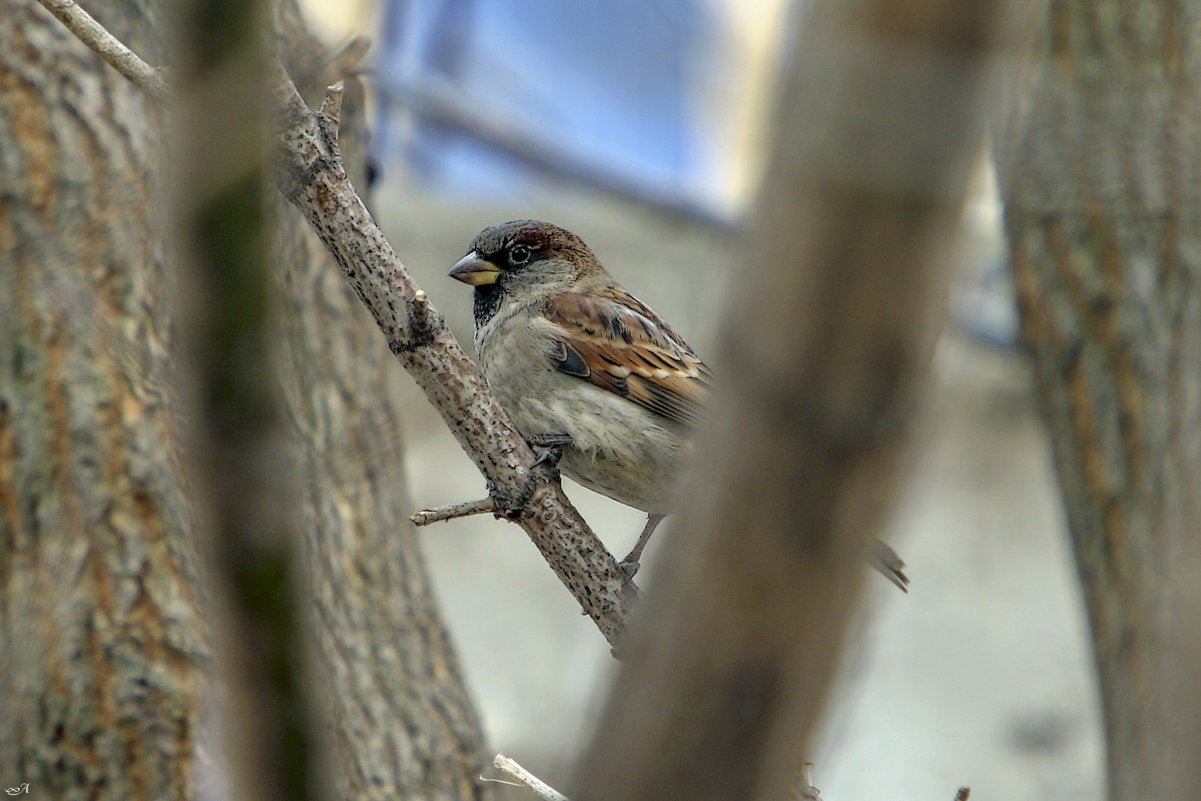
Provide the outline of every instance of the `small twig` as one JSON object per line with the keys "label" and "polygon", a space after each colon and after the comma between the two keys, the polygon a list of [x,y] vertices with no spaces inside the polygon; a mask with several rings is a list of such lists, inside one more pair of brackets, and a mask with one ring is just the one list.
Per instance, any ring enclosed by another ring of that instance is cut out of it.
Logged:
{"label": "small twig", "polygon": [[493,777],[487,777],[481,774],[478,777],[481,782],[498,784],[511,787],[521,788],[525,789],[525,785],[515,782]]}
{"label": "small twig", "polygon": [[417,526],[423,526],[435,523],[473,515],[499,512],[497,505],[492,496],[478,500],[461,502],[429,509],[419,510],[410,516],[411,522]]}
{"label": "small twig", "polygon": [[123,76],[147,93],[159,100],[166,100],[168,88],[161,71],[147,63],[109,32],[73,0],[39,0],[40,4],[67,27],[77,37]]}
{"label": "small twig", "polygon": [[320,113],[330,119],[333,123],[336,129],[340,124],[340,116],[344,91],[344,82],[340,80],[331,85],[327,86],[320,109]]}
{"label": "small twig", "polygon": [[413,294],[411,311],[412,327],[416,338],[421,338],[427,336],[429,331],[429,324],[428,315],[429,307],[428,296],[424,290],[419,289]]}
{"label": "small twig", "polygon": [[558,792],[529,772],[514,760],[502,754],[497,754],[494,760],[494,766],[517,779],[532,790],[538,797],[547,801],[569,801],[567,797]]}

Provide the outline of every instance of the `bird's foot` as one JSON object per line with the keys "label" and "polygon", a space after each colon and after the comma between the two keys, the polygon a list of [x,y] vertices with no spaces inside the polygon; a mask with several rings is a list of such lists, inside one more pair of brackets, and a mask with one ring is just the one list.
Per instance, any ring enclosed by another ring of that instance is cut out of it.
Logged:
{"label": "bird's foot", "polygon": [[573,444],[574,440],[569,434],[545,434],[543,435],[535,435],[527,438],[527,443],[534,449],[544,449],[532,465],[532,469],[544,464],[550,467],[555,467],[558,463],[562,456],[563,449]]}
{"label": "bird's foot", "polygon": [[628,584],[633,580],[640,568],[640,562],[636,559],[631,560],[628,556],[617,564],[619,568],[625,576],[625,580],[624,584]]}
{"label": "bird's foot", "polygon": [[647,521],[633,549],[617,564],[626,576],[626,584],[630,584],[640,567],[640,559],[643,551],[651,536],[666,515],[649,512]]}

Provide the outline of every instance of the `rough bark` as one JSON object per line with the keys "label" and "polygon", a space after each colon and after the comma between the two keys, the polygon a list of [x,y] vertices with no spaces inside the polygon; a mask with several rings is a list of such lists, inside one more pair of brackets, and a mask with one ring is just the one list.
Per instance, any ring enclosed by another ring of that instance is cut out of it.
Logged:
{"label": "rough bark", "polygon": [[[280,226],[277,260],[283,276],[283,321],[287,354],[285,390],[293,424],[305,506],[304,551],[314,607],[318,667],[332,725],[333,768],[340,797],[348,799],[469,799],[490,796],[491,785],[477,782],[483,770],[483,735],[438,611],[409,514],[413,510],[402,465],[400,383],[405,380],[371,318],[342,279],[329,254],[297,210],[281,201],[276,209]],[[284,2],[284,59],[303,94],[318,103],[326,85],[345,76],[322,70],[308,76],[291,66],[321,64],[324,49],[304,33]],[[360,81],[347,77],[340,138],[343,153],[356,185],[365,186],[365,112]]]}
{"label": "rough bark", "polygon": [[[0,11],[0,256],[0,681],[0,771],[6,786],[28,781],[30,796],[59,799],[185,799],[195,797],[193,767],[208,646],[205,623],[198,609],[196,564],[179,461],[169,369],[169,281],[160,216],[160,115],[143,94],[111,70],[35,3],[4,0]],[[154,55],[146,4],[111,2],[97,9],[108,26]]]}
{"label": "rough bark", "polygon": [[889,502],[899,454],[943,307],[971,163],[982,142],[986,59],[1004,28],[997,2],[848,0],[818,4],[806,26],[779,101],[776,141],[753,230],[744,247],[744,271],[725,315],[711,428],[701,442],[685,509],[663,546],[670,551],[630,635],[630,659],[611,696],[588,758],[568,795],[574,799],[780,799],[800,782],[800,763],[841,649],[841,640],[857,598],[865,555]]}
{"label": "rough bark", "polygon": [[1040,397],[1045,410],[1091,625],[1100,678],[1107,735],[1110,798],[1117,801],[1201,798],[1201,635],[1201,535],[1201,285],[1201,47],[1195,34],[1201,24],[1201,10],[1195,3],[1161,0],[1136,4],[1104,0],[1054,0],[1038,4],[1042,32],[1023,97],[1024,115],[999,141],[998,161],[1025,339],[1033,351]]}

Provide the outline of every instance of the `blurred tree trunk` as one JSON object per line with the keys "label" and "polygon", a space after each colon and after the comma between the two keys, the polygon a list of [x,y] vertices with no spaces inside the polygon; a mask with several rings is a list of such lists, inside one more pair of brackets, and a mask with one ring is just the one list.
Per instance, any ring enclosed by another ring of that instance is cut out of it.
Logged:
{"label": "blurred tree trunk", "polygon": [[[5,787],[29,781],[31,797],[57,799],[186,799],[195,797],[194,767],[209,645],[201,609],[185,488],[180,466],[170,366],[168,265],[164,257],[159,110],[31,0],[2,0],[0,14],[0,406],[0,698],[0,775]],[[114,32],[153,57],[154,34],[143,3],[109,2],[97,11]]]}
{"label": "blurred tree trunk", "polygon": [[982,145],[990,56],[1008,31],[1000,3],[942,0],[833,0],[813,5],[778,97],[775,139],[752,230],[740,253],[742,272],[725,314],[711,424],[701,439],[683,510],[664,545],[670,553],[630,632],[627,659],[571,798],[634,801],[757,799],[778,801],[799,784],[801,762],[841,655],[842,639],[856,606],[869,544],[891,505],[898,464],[945,304],[971,166]]}
{"label": "blurred tree trunk", "polygon": [[1025,340],[1031,347],[1091,624],[1106,721],[1110,799],[1150,801],[1201,797],[1201,397],[1201,42],[1201,5],[1183,0],[1052,0],[1039,5],[1043,27],[1018,120],[998,141],[998,163]]}
{"label": "blurred tree trunk", "polygon": [[[158,209],[162,208],[159,111],[31,1],[0,0],[0,327],[0,693],[11,700],[0,723],[0,769],[7,787],[25,781],[47,798],[192,798],[202,690],[208,679],[208,636],[199,605],[185,483],[178,465],[168,334],[171,302]],[[468,799],[487,794],[478,785],[482,736],[434,603],[407,516],[394,385],[399,373],[384,344],[294,210],[286,208],[278,264],[284,271],[287,394],[304,485],[304,540],[324,689],[330,705],[335,777],[346,798]],[[91,2],[88,9],[151,63],[163,63],[150,5]],[[321,47],[299,30],[294,2],[282,4],[292,63],[313,88],[335,77]],[[361,86],[350,89],[343,137],[362,137]]]}

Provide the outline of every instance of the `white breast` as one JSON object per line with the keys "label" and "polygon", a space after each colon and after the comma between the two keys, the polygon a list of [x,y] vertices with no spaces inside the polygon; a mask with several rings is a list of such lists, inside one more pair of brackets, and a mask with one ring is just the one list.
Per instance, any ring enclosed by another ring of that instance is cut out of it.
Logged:
{"label": "white breast", "polygon": [[616,394],[600,388],[583,379],[556,371],[549,358],[561,330],[542,316],[532,322],[516,322],[522,315],[496,315],[475,337],[481,368],[498,398],[523,436],[569,434],[575,444],[565,450],[559,466],[565,474],[591,489],[645,511],[669,512],[672,485],[686,444],[678,428],[657,415]]}

